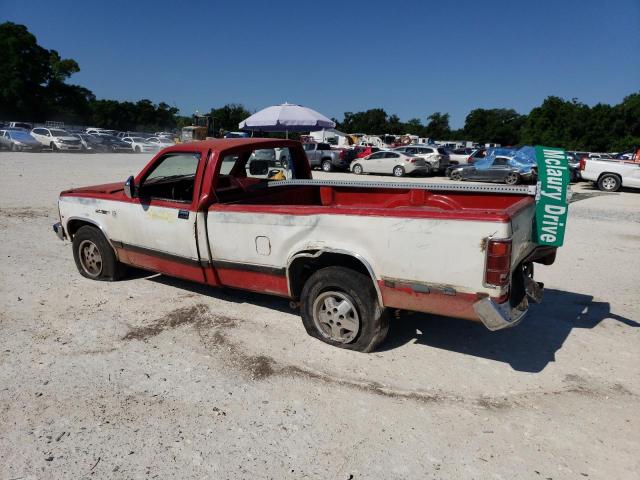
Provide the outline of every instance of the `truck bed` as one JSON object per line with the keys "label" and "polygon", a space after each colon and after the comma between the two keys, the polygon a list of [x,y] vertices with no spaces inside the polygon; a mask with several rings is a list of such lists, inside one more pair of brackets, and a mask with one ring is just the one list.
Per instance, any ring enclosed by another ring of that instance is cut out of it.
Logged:
{"label": "truck bed", "polygon": [[[346,213],[356,215],[397,216],[412,218],[431,218],[479,220],[509,222],[516,213],[525,207],[534,203],[532,189],[527,186],[518,187],[405,183],[299,180],[293,180],[264,183],[254,183],[249,178],[244,188],[222,193],[220,200],[224,205],[252,205],[258,212],[263,205],[264,211],[286,214],[294,207],[303,207],[309,213]],[[317,211],[310,207],[323,207]]]}

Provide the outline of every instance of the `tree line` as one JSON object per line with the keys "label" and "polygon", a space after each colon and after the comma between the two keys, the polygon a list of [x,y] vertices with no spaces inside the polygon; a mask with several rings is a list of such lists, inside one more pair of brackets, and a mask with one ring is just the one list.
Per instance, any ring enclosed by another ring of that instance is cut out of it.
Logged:
{"label": "tree line", "polygon": [[[387,134],[409,134],[441,140],[467,140],[483,143],[498,143],[504,145],[537,144],[563,147],[570,150],[603,151],[622,151],[640,145],[640,91],[626,97],[618,105],[598,104],[591,107],[575,99],[567,100],[551,95],[528,114],[521,114],[512,109],[474,109],[467,116],[462,129],[451,129],[448,113],[436,112],[427,117],[425,124],[417,117],[404,122],[395,114],[389,114],[381,107],[359,112],[345,112],[342,120],[334,119],[338,129],[348,133]],[[99,99],[89,90],[84,87],[67,83],[70,76],[81,70],[76,60],[62,58],[57,51],[42,47],[24,25],[6,22],[0,26],[0,119],[42,122],[50,120],[122,130],[170,130],[191,124],[191,117],[180,116],[178,109],[163,102],[156,104],[146,98],[135,102]],[[228,104],[211,110],[207,113],[213,117],[216,130],[234,131],[238,129],[238,124],[252,113],[240,104]]]}

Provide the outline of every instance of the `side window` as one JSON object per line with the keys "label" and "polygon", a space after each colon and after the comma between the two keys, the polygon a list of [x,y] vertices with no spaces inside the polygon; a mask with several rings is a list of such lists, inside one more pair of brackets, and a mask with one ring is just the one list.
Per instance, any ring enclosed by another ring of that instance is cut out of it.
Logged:
{"label": "side window", "polygon": [[493,165],[496,166],[503,166],[508,164],[508,158],[498,157],[494,160]]}
{"label": "side window", "polygon": [[406,148],[404,151],[404,153],[410,154],[414,154],[418,153],[418,150],[416,148],[412,148]]}
{"label": "side window", "polygon": [[391,152],[387,152],[384,154],[384,158],[399,158],[399,154]]}
{"label": "side window", "polygon": [[434,152],[433,149],[429,148],[423,148],[421,153],[424,154],[430,154]]}
{"label": "side window", "polygon": [[383,152],[379,152],[373,154],[366,158],[373,160],[383,158],[384,154]]}
{"label": "side window", "polygon": [[195,152],[187,153],[174,153],[168,154],[160,159],[141,183],[138,194],[142,198],[154,198],[189,203],[193,200],[195,177],[200,158],[200,154]]}
{"label": "side window", "polygon": [[295,173],[293,169],[294,162],[292,157],[295,152],[287,148],[272,148],[268,149],[250,149],[221,157],[220,168],[215,189],[218,196],[224,200],[259,184],[295,178]]}

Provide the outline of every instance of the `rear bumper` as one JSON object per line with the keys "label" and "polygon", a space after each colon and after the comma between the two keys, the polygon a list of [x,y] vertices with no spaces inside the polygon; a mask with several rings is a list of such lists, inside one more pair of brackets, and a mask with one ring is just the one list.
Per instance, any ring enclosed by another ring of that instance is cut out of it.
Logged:
{"label": "rear bumper", "polygon": [[512,308],[508,301],[504,303],[500,304],[489,298],[485,298],[476,302],[473,306],[474,310],[487,329],[494,331],[512,327],[520,323],[525,316],[528,310],[528,301],[526,296],[518,306]]}
{"label": "rear bumper", "polygon": [[494,331],[512,327],[520,323],[526,315],[529,305],[529,299],[536,303],[541,303],[543,295],[543,284],[536,282],[529,276],[524,276],[524,291],[519,304],[514,307],[509,300],[500,304],[487,297],[474,303],[473,308],[478,317],[489,330]]}

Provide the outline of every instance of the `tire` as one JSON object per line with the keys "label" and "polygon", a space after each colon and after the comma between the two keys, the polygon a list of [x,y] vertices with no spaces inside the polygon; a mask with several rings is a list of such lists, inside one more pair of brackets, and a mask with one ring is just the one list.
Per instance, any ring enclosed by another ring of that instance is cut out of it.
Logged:
{"label": "tire", "polygon": [[50,146],[51,150],[54,152],[58,151],[58,148],[53,141],[52,143],[51,141]]}
{"label": "tire", "polygon": [[431,176],[433,173],[433,171],[430,165],[426,163],[424,168],[423,173],[425,176]]}
{"label": "tire", "polygon": [[333,165],[331,161],[329,160],[323,160],[321,164],[321,167],[324,172],[331,172],[333,169]]}
{"label": "tire", "polygon": [[520,175],[515,172],[510,172],[505,178],[505,183],[508,185],[516,185],[520,183]]}
{"label": "tire", "polygon": [[141,153],[141,148],[136,146],[134,150],[136,154],[137,153]]}
{"label": "tire", "polygon": [[[388,316],[378,301],[376,291],[370,277],[351,269],[333,266],[318,270],[307,280],[302,290],[300,308],[303,325],[309,335],[333,346],[363,352],[371,352],[384,341],[388,332]],[[353,326],[352,329],[342,327],[346,325]]]}
{"label": "tire", "polygon": [[462,181],[462,176],[460,172],[455,170],[450,173],[450,179],[454,181]]}
{"label": "tire", "polygon": [[12,152],[16,152],[18,149],[16,145],[12,143],[11,146],[11,150]]}
{"label": "tire", "polygon": [[620,177],[616,175],[612,174],[602,174],[598,180],[597,183],[599,190],[607,192],[616,192],[621,189],[622,183]]}
{"label": "tire", "polygon": [[361,165],[359,164],[355,164],[352,170],[354,174],[359,175],[363,174],[363,169]]}
{"label": "tire", "polygon": [[401,177],[405,175],[405,169],[401,166],[395,166],[392,172],[393,176],[397,177]]}
{"label": "tire", "polygon": [[98,228],[91,226],[83,226],[74,235],[72,244],[74,260],[80,274],[89,279],[101,281],[115,281],[122,277],[125,271],[124,265],[118,262],[114,251],[102,233]]}

